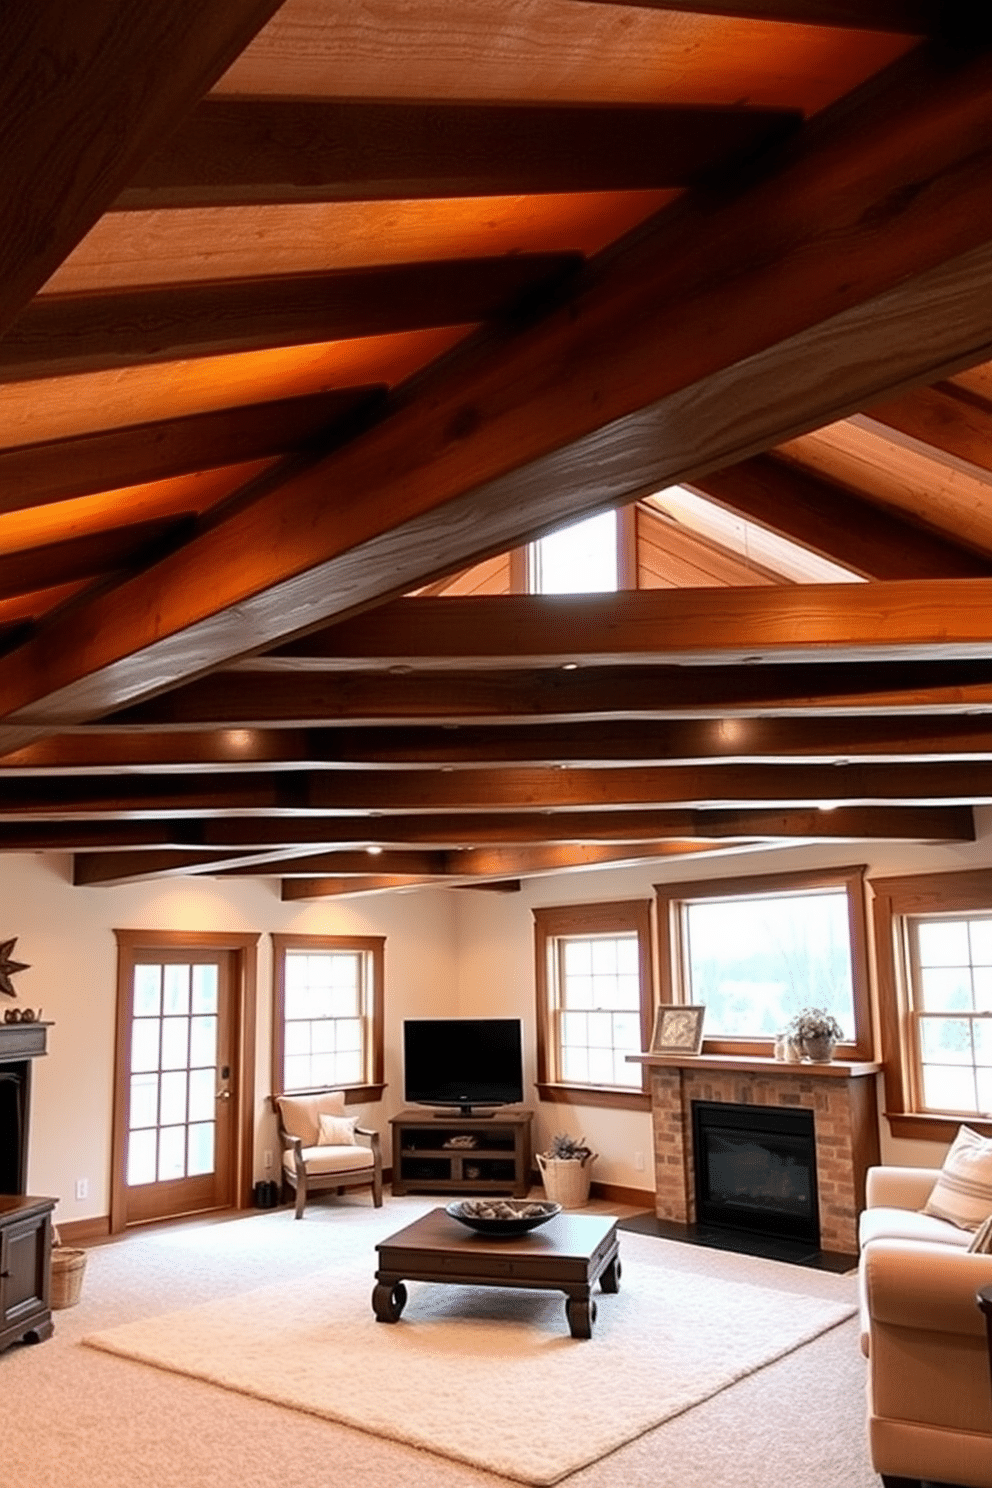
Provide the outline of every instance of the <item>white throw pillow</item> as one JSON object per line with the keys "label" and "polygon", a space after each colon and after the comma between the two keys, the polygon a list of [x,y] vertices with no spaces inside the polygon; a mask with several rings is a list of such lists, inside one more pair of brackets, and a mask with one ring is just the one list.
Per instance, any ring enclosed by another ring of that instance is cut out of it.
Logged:
{"label": "white throw pillow", "polygon": [[356,1119],[326,1114],[321,1114],[319,1118],[319,1131],[318,1146],[335,1146],[356,1145],[355,1131]]}
{"label": "white throw pillow", "polygon": [[968,1248],[969,1253],[975,1253],[988,1254],[992,1253],[992,1213],[976,1232]]}
{"label": "white throw pillow", "polygon": [[923,1209],[924,1213],[946,1220],[962,1229],[977,1230],[992,1213],[992,1142],[966,1126],[962,1126],[948,1152],[939,1176]]}

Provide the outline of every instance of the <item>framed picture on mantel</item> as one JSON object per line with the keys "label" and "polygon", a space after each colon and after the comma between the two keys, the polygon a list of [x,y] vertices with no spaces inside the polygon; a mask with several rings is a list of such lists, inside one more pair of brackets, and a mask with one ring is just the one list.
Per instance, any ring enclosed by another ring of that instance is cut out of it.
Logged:
{"label": "framed picture on mantel", "polygon": [[651,1053],[667,1055],[699,1055],[702,1044],[705,1007],[701,1005],[665,1005],[656,1010]]}

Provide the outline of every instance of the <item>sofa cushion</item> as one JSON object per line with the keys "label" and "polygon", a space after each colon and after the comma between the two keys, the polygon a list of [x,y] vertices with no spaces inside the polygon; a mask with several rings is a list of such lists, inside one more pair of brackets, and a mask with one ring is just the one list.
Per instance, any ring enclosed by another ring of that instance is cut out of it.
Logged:
{"label": "sofa cushion", "polygon": [[962,1126],[952,1144],[930,1196],[924,1206],[924,1214],[942,1219],[969,1231],[975,1231],[992,1213],[992,1142],[966,1126]]}
{"label": "sofa cushion", "polygon": [[874,1240],[883,1239],[905,1240],[946,1244],[967,1250],[971,1238],[970,1233],[946,1221],[918,1211],[896,1208],[878,1207],[864,1210],[859,1221],[860,1241],[862,1248]]}

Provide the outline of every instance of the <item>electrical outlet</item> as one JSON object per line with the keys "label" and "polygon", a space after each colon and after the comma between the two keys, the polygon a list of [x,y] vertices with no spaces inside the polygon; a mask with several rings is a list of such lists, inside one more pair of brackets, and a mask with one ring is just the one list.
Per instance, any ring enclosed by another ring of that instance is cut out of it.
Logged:
{"label": "electrical outlet", "polygon": [[264,1155],[264,1165],[265,1169],[271,1169],[273,1162],[273,1154],[271,1150],[265,1150]]}
{"label": "electrical outlet", "polygon": [[635,1151],[634,1156],[634,1166],[636,1171],[643,1171],[645,1166],[644,1159],[644,1155],[642,1151]]}
{"label": "electrical outlet", "polygon": [[88,1178],[77,1178],[75,1185],[75,1196],[76,1200],[85,1200],[88,1196]]}

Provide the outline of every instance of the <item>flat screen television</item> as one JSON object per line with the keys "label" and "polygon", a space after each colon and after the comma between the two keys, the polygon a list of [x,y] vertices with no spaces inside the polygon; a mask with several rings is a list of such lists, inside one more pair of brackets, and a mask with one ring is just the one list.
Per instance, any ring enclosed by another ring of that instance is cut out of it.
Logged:
{"label": "flat screen television", "polygon": [[523,1098],[523,1074],[521,1020],[512,1018],[410,1019],[404,1020],[404,1093],[407,1103],[457,1107],[463,1114],[470,1115],[475,1107],[491,1107],[520,1102]]}

